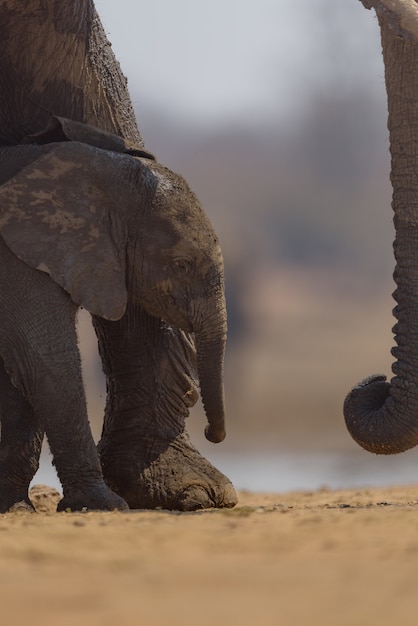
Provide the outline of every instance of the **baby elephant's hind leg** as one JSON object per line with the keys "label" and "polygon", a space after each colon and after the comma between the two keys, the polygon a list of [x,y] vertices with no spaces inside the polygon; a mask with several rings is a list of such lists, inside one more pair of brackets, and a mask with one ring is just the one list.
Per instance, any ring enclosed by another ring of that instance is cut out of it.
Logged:
{"label": "baby elephant's hind leg", "polygon": [[2,361],[0,359],[0,416],[1,426],[0,449],[0,514],[8,511],[13,505],[24,502],[30,509],[34,509],[28,497],[29,485],[38,468],[44,431],[35,416],[32,408],[23,395],[12,383],[5,369]]}

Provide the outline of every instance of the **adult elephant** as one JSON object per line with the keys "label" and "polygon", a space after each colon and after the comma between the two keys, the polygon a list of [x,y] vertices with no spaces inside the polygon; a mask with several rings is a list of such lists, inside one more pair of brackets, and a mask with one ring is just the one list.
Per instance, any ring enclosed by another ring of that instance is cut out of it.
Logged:
{"label": "adult elephant", "polygon": [[[118,320],[95,314],[94,321],[107,380],[107,400],[103,430],[98,449],[105,481],[134,508],[162,507],[189,510],[211,506],[234,506],[236,495],[230,482],[196,451],[185,432],[185,418],[196,399],[195,346],[189,334],[171,327],[145,309],[142,302],[128,299],[123,316]],[[15,146],[28,136],[42,134],[53,114],[109,132],[125,140],[129,151],[142,151],[143,145],[136,123],[124,78],[107,41],[92,2],[88,0],[1,0],[0,5],[0,145]],[[26,499],[27,487],[37,468],[43,434],[42,420],[34,421],[26,390],[12,395],[9,379],[2,371],[0,392],[8,399],[2,406],[2,435],[0,445],[0,472],[3,497],[2,511],[16,499]],[[199,381],[207,399],[217,387],[216,398],[222,397],[220,369],[213,380]],[[56,128],[49,127],[45,141],[61,141],[65,128],[59,123]],[[222,428],[208,431],[211,439],[221,439]],[[4,166],[3,180],[10,176],[10,164]],[[207,366],[214,362],[214,356],[207,353]],[[19,420],[8,420],[7,415],[20,414]],[[222,413],[218,411],[219,425],[222,421]],[[41,269],[50,269],[45,262]]]}
{"label": "adult elephant", "polygon": [[[397,302],[394,313],[398,321],[394,328],[397,346],[391,351],[397,360],[392,367],[394,376],[389,384],[382,375],[371,376],[352,389],[345,400],[344,411],[347,426],[354,439],[367,450],[380,454],[391,454],[404,451],[418,445],[418,129],[417,122],[418,100],[418,21],[415,9],[405,3],[390,3],[373,0],[362,0],[366,8],[375,7],[381,31],[389,114],[388,127],[390,132],[391,164],[391,179],[393,187],[393,204],[396,235],[394,246],[396,265],[394,276],[397,287],[394,296]],[[415,16],[415,35],[407,30],[409,20]],[[396,14],[402,4],[406,7],[403,18]]]}

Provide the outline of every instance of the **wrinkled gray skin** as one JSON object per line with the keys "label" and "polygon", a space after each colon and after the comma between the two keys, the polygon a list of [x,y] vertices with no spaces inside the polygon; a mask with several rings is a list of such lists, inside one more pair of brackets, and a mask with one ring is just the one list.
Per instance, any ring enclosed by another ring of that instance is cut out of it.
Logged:
{"label": "wrinkled gray skin", "polygon": [[[103,149],[93,145],[70,140],[48,144],[44,142],[64,127],[70,128],[70,136],[81,135],[87,142],[89,129],[54,117],[50,130],[31,139],[45,144],[11,147],[0,150],[0,225],[1,245],[0,352],[7,374],[37,415],[41,416],[64,492],[62,507],[92,506],[81,500],[79,494],[91,468],[92,441],[89,433],[74,326],[75,305],[81,305],[93,315],[98,334],[106,324],[122,319],[129,301],[131,307],[142,307],[147,313],[195,336],[199,379],[208,419],[207,438],[215,442],[224,439],[223,363],[226,335],[226,312],[223,282],[223,260],[218,240],[197,199],[182,178],[150,159]],[[192,405],[198,395],[193,381],[185,394],[185,406]],[[114,395],[123,403],[125,392],[119,389]],[[74,474],[79,475],[87,461],[86,474],[74,481]],[[100,134],[92,130],[94,143],[100,144]],[[103,508],[107,507],[108,494],[104,497]],[[93,496],[95,509],[99,506]]]}
{"label": "wrinkled gray skin", "polygon": [[[224,435],[222,373],[225,327],[221,257],[214,233],[183,180],[153,161],[143,150],[123,76],[113,56],[91,2],[78,0],[0,1],[0,146],[4,146],[0,162],[1,306],[0,348],[3,365],[0,369],[0,512],[21,500],[28,502],[27,488],[38,466],[42,438],[46,431],[65,494],[60,507],[109,509],[158,507],[190,510],[210,506],[234,506],[237,497],[229,481],[206,461],[191,444],[185,431],[185,418],[197,397],[197,369],[209,422],[207,437],[219,441]],[[92,313],[107,381],[107,403],[98,459],[88,426],[74,323],[75,312],[80,303]],[[87,123],[114,136],[95,132],[72,121]],[[18,146],[28,136],[33,145]],[[196,332],[197,359],[195,345],[189,333]],[[71,121],[51,117],[50,111]],[[190,217],[198,214],[199,228]],[[156,218],[147,222],[151,210]]]}
{"label": "wrinkled gray skin", "polygon": [[397,303],[393,312],[397,320],[394,329],[396,345],[391,352],[396,360],[392,366],[393,376],[389,383],[383,375],[370,376],[354,387],[346,397],[344,405],[344,415],[348,430],[357,443],[370,452],[381,454],[397,454],[418,445],[418,212],[418,43],[417,38],[404,30],[396,15],[377,0],[362,0],[367,8],[375,7],[380,27],[388,104],[388,126],[390,137],[391,165],[391,180],[393,188],[392,203],[396,236],[394,246],[396,265],[394,273],[396,289],[393,295]]}

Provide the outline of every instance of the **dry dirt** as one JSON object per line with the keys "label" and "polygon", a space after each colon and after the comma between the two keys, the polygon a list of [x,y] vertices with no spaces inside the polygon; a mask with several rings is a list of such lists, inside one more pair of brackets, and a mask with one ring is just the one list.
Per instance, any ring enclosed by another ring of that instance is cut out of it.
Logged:
{"label": "dry dirt", "polygon": [[18,511],[0,516],[0,606],[1,624],[125,626],[188,625],[318,625],[416,625],[418,604],[418,486],[356,491],[326,491],[273,494],[240,493],[240,503],[235,509],[181,514],[164,511],[133,511],[126,513],[49,513],[54,494],[45,496],[42,488],[32,493],[39,513]]}

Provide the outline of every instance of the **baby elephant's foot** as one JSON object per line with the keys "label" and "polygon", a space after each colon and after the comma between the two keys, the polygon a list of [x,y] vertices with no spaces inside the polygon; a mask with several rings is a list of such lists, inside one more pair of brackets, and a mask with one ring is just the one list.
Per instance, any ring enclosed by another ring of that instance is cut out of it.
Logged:
{"label": "baby elephant's foot", "polygon": [[0,513],[5,513],[11,510],[25,510],[33,512],[35,510],[28,496],[28,490],[26,487],[18,488],[4,481],[0,481]]}
{"label": "baby elephant's foot", "polygon": [[107,484],[127,501],[131,509],[149,509],[160,508],[172,510],[189,511],[208,508],[232,508],[237,502],[236,492],[230,481],[204,458],[191,443],[187,434],[185,433],[168,442],[152,442],[144,440],[139,443],[135,437],[135,448],[129,440],[125,447],[116,451],[103,440],[99,446],[103,474]]}
{"label": "baby elephant's foot", "polygon": [[73,489],[66,489],[63,498],[58,505],[57,510],[69,512],[85,510],[99,510],[103,511],[124,510],[129,509],[128,505],[124,499],[112,491],[103,483],[99,483],[92,486],[85,484]]}

